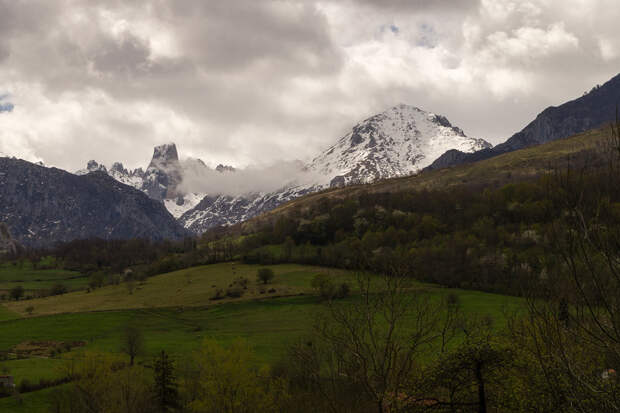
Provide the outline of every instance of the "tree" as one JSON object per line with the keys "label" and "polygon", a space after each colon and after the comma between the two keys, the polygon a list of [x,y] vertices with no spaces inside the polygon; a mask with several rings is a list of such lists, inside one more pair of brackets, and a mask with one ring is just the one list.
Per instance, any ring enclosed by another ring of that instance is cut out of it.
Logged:
{"label": "tree", "polygon": [[67,293],[68,289],[67,288],[64,284],[58,283],[57,283],[53,285],[50,290],[50,295],[54,296],[57,295],[61,295]]}
{"label": "tree", "polygon": [[24,288],[20,285],[13,287],[10,291],[10,296],[13,300],[17,301],[21,299],[23,296],[25,292]]}
{"label": "tree", "polygon": [[283,248],[284,252],[284,259],[287,261],[291,260],[292,256],[293,250],[295,247],[295,241],[289,236],[287,236],[284,242]]}
{"label": "tree", "polygon": [[312,288],[324,299],[336,299],[334,298],[342,299],[347,297],[350,292],[350,288],[348,284],[344,282],[337,285],[333,283],[331,278],[328,274],[320,273],[313,277],[311,284]]}
{"label": "tree", "polygon": [[404,412],[408,405],[417,402],[417,394],[411,391],[411,385],[415,380],[415,376],[420,370],[419,361],[439,337],[442,308],[411,287],[411,281],[403,271],[399,270],[379,280],[367,274],[359,274],[358,281],[361,297],[348,306],[331,300],[327,301],[326,313],[316,321],[313,338],[294,347],[292,351],[292,361],[298,378],[305,383],[307,388],[320,394],[325,404],[318,409],[338,412],[350,408],[351,400],[343,400],[343,395],[355,392],[361,410],[382,413],[388,409],[392,412]]}
{"label": "tree", "polygon": [[130,357],[130,365],[133,366],[135,357],[139,355],[143,352],[144,346],[144,340],[142,332],[140,329],[133,325],[128,325],[125,329],[123,337],[122,351]]}
{"label": "tree", "polygon": [[154,390],[156,403],[161,413],[173,411],[179,407],[179,398],[175,373],[174,370],[174,364],[167,354],[162,350],[160,354],[156,359],[154,363],[154,377],[155,385]]}
{"label": "tree", "polygon": [[125,282],[127,290],[130,295],[132,295],[136,287],[136,284],[134,280],[132,279],[130,279]]}
{"label": "tree", "polygon": [[419,388],[428,388],[426,398],[428,405],[437,411],[467,411],[471,409],[481,413],[506,409],[506,399],[505,394],[512,393],[515,389],[506,383],[510,373],[511,363],[515,356],[510,348],[500,343],[499,339],[491,334],[492,328],[487,321],[474,319],[473,321],[465,322],[461,329],[464,339],[455,349],[443,353],[432,368],[424,376]]}
{"label": "tree", "polygon": [[282,379],[270,377],[267,370],[259,368],[249,345],[244,341],[238,340],[224,347],[211,340],[205,340],[200,349],[193,355],[193,360],[198,372],[194,383],[187,386],[194,389],[194,399],[188,403],[190,411],[200,413],[204,412],[225,413],[231,412],[240,413],[250,413],[257,412],[266,413],[288,411],[281,408],[288,399],[286,383]]}
{"label": "tree", "polygon": [[77,360],[70,360],[65,366],[66,374],[72,381],[65,386],[61,386],[51,394],[50,407],[52,412],[63,413],[90,412],[108,412],[123,413],[154,412],[153,399],[145,369],[139,366],[120,368],[123,364],[118,358],[110,354],[102,354],[86,352]]}
{"label": "tree", "polygon": [[328,299],[332,298],[335,292],[335,287],[331,281],[330,276],[324,273],[319,273],[314,276],[311,282],[312,288],[324,299]]}
{"label": "tree", "polygon": [[258,280],[259,280],[265,284],[269,283],[274,279],[275,275],[272,269],[268,268],[262,268],[258,270],[257,275]]}
{"label": "tree", "polygon": [[555,218],[548,226],[548,235],[551,251],[545,259],[547,265],[545,278],[531,281],[528,299],[528,319],[517,325],[513,338],[534,362],[530,369],[538,371],[539,380],[530,379],[549,399],[548,404],[557,411],[576,412],[593,411],[620,412],[620,380],[605,378],[603,372],[620,370],[620,243],[620,121],[612,126],[610,140],[602,151],[591,153],[592,158],[577,162],[569,160],[566,168],[557,168],[547,179],[546,201]]}

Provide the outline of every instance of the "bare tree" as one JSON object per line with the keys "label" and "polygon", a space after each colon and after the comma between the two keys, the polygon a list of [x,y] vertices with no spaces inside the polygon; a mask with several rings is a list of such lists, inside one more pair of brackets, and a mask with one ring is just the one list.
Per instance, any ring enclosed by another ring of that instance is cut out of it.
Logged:
{"label": "bare tree", "polygon": [[611,126],[611,135],[596,161],[577,167],[570,163],[565,169],[557,170],[549,180],[548,202],[560,214],[550,227],[549,237],[553,248],[547,263],[550,268],[548,277],[533,286],[529,300],[529,320],[521,325],[520,332],[536,360],[555,403],[566,411],[584,412],[589,411],[620,411],[620,382],[613,377],[620,368],[620,121]]}
{"label": "bare tree", "polygon": [[133,366],[135,358],[143,352],[144,348],[144,338],[141,330],[133,325],[128,325],[125,329],[123,337],[122,347],[122,351],[130,357],[130,365]]}
{"label": "bare tree", "polygon": [[378,279],[367,274],[359,274],[358,281],[360,295],[351,305],[329,300],[326,313],[318,320],[315,330],[315,340],[297,346],[292,353],[308,386],[323,396],[329,410],[333,412],[343,411],[342,396],[354,390],[361,393],[367,404],[364,409],[372,409],[380,413],[389,408],[393,412],[405,411],[406,407],[417,402],[420,396],[412,393],[419,360],[427,352],[432,351],[433,346],[441,336],[441,316],[443,311],[440,303],[430,301],[428,296],[412,287],[409,277],[404,272],[396,271],[391,275]]}

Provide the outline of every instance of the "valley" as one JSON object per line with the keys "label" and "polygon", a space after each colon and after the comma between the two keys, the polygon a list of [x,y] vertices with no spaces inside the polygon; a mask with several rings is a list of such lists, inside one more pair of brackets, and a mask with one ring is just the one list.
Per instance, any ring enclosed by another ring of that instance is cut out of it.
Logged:
{"label": "valley", "polygon": [[[40,379],[54,379],[61,378],[72,360],[79,360],[84,351],[101,351],[119,353],[122,341],[123,327],[129,324],[139,325],[144,335],[145,349],[139,360],[146,362],[163,349],[179,359],[197,348],[205,337],[213,338],[222,343],[229,343],[240,337],[246,339],[255,351],[257,363],[275,365],[286,357],[289,346],[311,333],[316,314],[322,311],[324,305],[311,286],[311,280],[316,274],[323,273],[339,281],[345,280],[355,286],[355,273],[321,267],[294,265],[272,265],[276,277],[267,287],[277,291],[263,295],[258,292],[261,287],[254,278],[260,266],[226,263],[193,268],[148,278],[142,288],[129,294],[125,286],[107,286],[89,293],[79,291],[54,297],[16,302],[1,302],[0,307],[0,353],[9,352],[9,359],[0,363],[5,371],[14,376],[18,385],[24,380],[37,384]],[[492,318],[495,328],[501,329],[507,317],[522,308],[523,301],[513,297],[463,290],[448,290],[429,284],[417,284],[414,288],[422,290],[436,301],[448,294],[455,294],[461,302],[463,313],[469,317],[484,316]],[[36,358],[12,359],[11,351],[22,342],[84,342],[85,346]],[[0,398],[0,409],[12,409],[16,412],[47,412],[47,404],[43,402],[49,394],[50,388],[22,394],[23,402],[17,404],[14,398]],[[226,286],[239,277],[248,277],[248,292],[240,298],[212,302],[213,285]],[[32,314],[27,314],[24,309],[27,304],[36,307]],[[355,288],[348,300],[356,300]],[[45,272],[37,275],[45,279]]]}

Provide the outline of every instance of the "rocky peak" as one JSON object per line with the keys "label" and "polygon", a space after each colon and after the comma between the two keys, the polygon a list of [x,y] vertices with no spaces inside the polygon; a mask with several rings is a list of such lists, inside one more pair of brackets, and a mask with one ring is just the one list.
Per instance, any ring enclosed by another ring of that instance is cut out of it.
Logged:
{"label": "rocky peak", "polygon": [[86,168],[88,172],[92,172],[99,171],[107,172],[106,166],[98,164],[95,160],[89,160],[87,164],[87,168]]}
{"label": "rocky peak", "polygon": [[154,149],[154,151],[150,166],[157,164],[169,164],[178,163],[179,159],[177,149],[175,143],[170,143],[157,146]]}
{"label": "rocky peak", "polygon": [[216,171],[221,173],[228,172],[234,172],[237,170],[232,166],[228,165],[218,164],[216,168],[215,169]]}
{"label": "rocky peak", "polygon": [[128,170],[124,168],[123,164],[120,162],[114,162],[110,170],[110,172],[115,172],[120,173],[125,175],[129,175],[129,174]]}
{"label": "rocky peak", "polygon": [[428,165],[436,158],[449,149],[458,149],[465,152],[470,152],[491,146],[486,141],[467,137],[462,130],[452,125],[445,116],[434,114],[411,105],[399,104],[383,112],[366,119],[352,128],[351,132],[343,137],[333,146],[313,160],[308,169],[318,172],[326,177],[325,185],[340,186],[355,183],[364,183],[382,179],[414,173]]}
{"label": "rocky peak", "polygon": [[152,198],[161,201],[165,199],[172,199],[176,198],[180,195],[176,190],[182,180],[182,168],[180,164],[177,149],[174,143],[160,145],[155,147],[152,159],[143,178],[144,180],[142,190]]}

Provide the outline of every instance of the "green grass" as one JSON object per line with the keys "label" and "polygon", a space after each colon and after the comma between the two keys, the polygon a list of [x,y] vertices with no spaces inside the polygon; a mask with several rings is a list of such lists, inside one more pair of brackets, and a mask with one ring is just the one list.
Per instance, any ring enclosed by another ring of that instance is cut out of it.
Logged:
{"label": "green grass", "polygon": [[20,315],[7,309],[7,308],[2,305],[0,305],[0,321],[8,320],[11,319],[18,318],[21,316]]}
{"label": "green grass", "polygon": [[88,283],[88,278],[73,271],[54,269],[35,269],[32,263],[28,261],[18,262],[0,263],[0,290],[7,291],[16,286],[20,285],[28,291],[47,289],[58,283],[65,285],[68,289],[73,290],[81,289],[86,287]]}
{"label": "green grass", "polygon": [[[337,278],[351,279],[351,274],[344,271],[318,267],[295,265],[279,265],[271,266],[275,273],[274,281],[266,286],[257,282],[256,273],[259,266],[227,263],[190,268],[149,278],[143,283],[139,283],[131,294],[124,283],[114,286],[108,286],[92,291],[79,291],[63,295],[5,303],[7,309],[25,316],[29,313],[25,310],[30,306],[34,307],[33,316],[72,312],[82,312],[96,310],[134,309],[147,308],[201,306],[217,304],[233,301],[240,301],[279,296],[291,296],[312,291],[310,284],[313,277],[320,272],[328,273]],[[237,277],[243,277],[249,280],[248,287],[245,291],[243,297],[235,299],[227,298],[215,301],[211,300],[217,289],[226,290]]]}
{"label": "green grass", "polygon": [[37,383],[41,379],[55,379],[65,376],[63,368],[66,360],[53,358],[32,358],[30,359],[10,360],[0,362],[0,366],[4,374],[9,374],[14,376],[17,380],[16,385],[19,385],[21,381],[26,380],[32,383]]}
{"label": "green grass", "polygon": [[[240,276],[253,277],[260,266],[232,264],[220,264],[205,267],[198,267],[150,278],[140,292],[129,295],[124,285],[107,287],[89,294],[79,292],[51,298],[61,311],[50,306],[50,314],[21,317],[0,306],[0,350],[7,350],[24,341],[86,341],[85,347],[75,349],[56,358],[41,358],[0,362],[0,369],[8,369],[18,383],[25,378],[35,383],[40,378],[59,378],[64,363],[71,359],[79,359],[83,350],[119,353],[124,329],[129,324],[137,325],[143,332],[146,345],[145,353],[139,358],[139,362],[149,359],[163,349],[178,357],[186,356],[198,347],[205,338],[211,338],[225,344],[244,337],[253,347],[259,363],[273,364],[285,356],[290,345],[310,334],[316,314],[324,308],[320,298],[311,293],[310,282],[317,272],[326,272],[338,279],[353,282],[353,273],[325,268],[294,265],[269,266],[277,273],[273,286],[282,291],[288,291],[297,295],[277,298],[250,292],[243,299],[227,301],[210,301],[205,298],[214,285],[228,285],[231,279]],[[435,300],[452,293],[458,296],[465,316],[470,319],[476,315],[493,317],[497,329],[505,324],[505,314],[522,307],[522,301],[518,298],[472,291],[440,288],[425,284],[415,284],[416,289],[421,289]],[[18,405],[15,399],[0,399],[0,412],[44,412],[49,389],[23,395],[23,405]],[[30,300],[10,305],[12,310],[18,310],[20,305],[28,303],[40,308],[45,300]],[[130,308],[106,309],[112,305],[119,307],[127,304]],[[346,301],[352,301],[357,299],[353,296]]]}
{"label": "green grass", "polygon": [[46,389],[17,396],[0,399],[0,413],[46,413],[50,411],[49,406],[51,393],[60,387]]}

